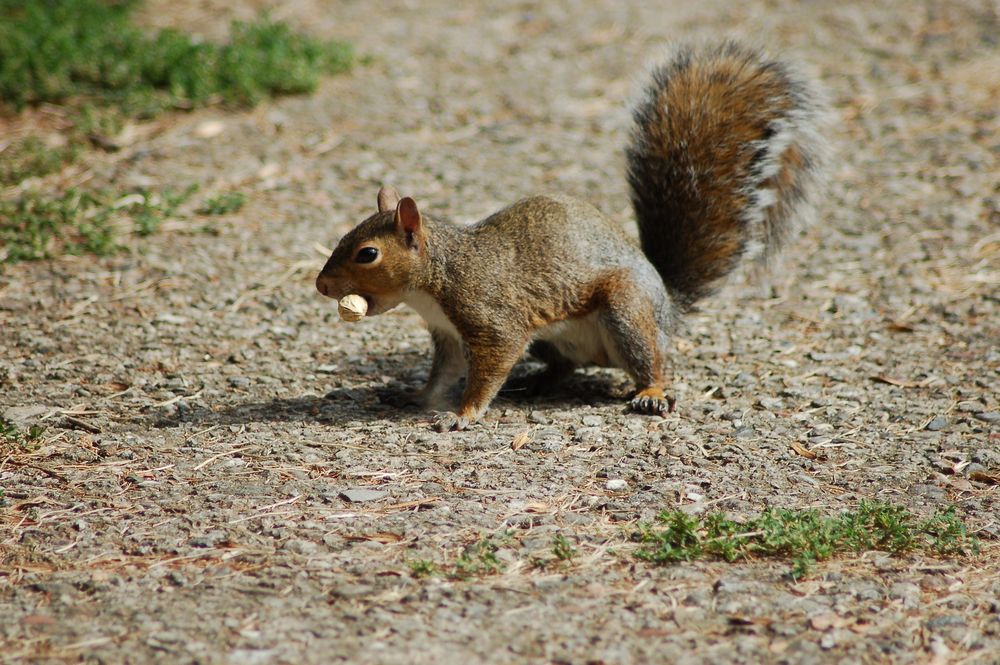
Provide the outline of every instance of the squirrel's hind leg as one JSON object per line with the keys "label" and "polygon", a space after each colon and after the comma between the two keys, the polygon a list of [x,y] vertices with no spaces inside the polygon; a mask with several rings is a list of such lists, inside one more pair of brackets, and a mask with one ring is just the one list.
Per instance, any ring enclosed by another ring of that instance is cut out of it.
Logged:
{"label": "squirrel's hind leg", "polygon": [[561,353],[552,343],[542,340],[533,341],[529,348],[529,354],[542,361],[546,366],[543,370],[519,377],[510,379],[503,385],[502,393],[517,393],[525,396],[532,397],[544,394],[548,392],[572,373],[576,366],[574,362]]}
{"label": "squirrel's hind leg", "polygon": [[661,343],[664,336],[660,333],[654,304],[638,286],[626,280],[616,281],[617,288],[607,288],[607,298],[599,319],[602,333],[609,355],[616,365],[626,370],[635,382],[637,391],[629,403],[630,409],[638,413],[654,415],[665,415],[674,410],[675,399],[665,393],[666,382],[664,372],[666,350]]}

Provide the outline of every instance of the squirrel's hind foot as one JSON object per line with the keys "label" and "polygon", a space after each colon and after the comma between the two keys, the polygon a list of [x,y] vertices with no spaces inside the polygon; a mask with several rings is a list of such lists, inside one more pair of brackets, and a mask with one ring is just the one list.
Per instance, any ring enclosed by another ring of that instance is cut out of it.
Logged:
{"label": "squirrel's hind foot", "polygon": [[453,412],[447,411],[443,411],[434,413],[433,424],[434,430],[438,432],[459,431],[467,429],[470,424],[470,420]]}
{"label": "squirrel's hind foot", "polygon": [[664,417],[675,410],[676,401],[672,396],[666,395],[662,389],[658,388],[647,388],[637,392],[628,405],[632,411],[640,414],[651,415],[659,415]]}

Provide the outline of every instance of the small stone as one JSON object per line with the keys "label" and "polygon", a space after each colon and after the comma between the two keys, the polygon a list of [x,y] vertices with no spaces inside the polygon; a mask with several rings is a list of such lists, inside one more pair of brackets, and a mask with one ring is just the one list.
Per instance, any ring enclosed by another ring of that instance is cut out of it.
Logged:
{"label": "small stone", "polygon": [[224,122],[214,119],[202,121],[194,128],[194,133],[197,137],[205,139],[212,138],[222,133],[225,128]]}
{"label": "small stone", "polygon": [[940,416],[933,418],[926,426],[925,429],[932,431],[939,431],[943,429],[949,425],[949,422],[947,418]]}
{"label": "small stone", "polygon": [[974,463],[980,464],[989,467],[996,468],[1000,467],[1000,449],[996,450],[992,450],[988,448],[983,448],[972,453],[971,460]]}
{"label": "small stone", "polygon": [[621,479],[612,479],[608,480],[605,486],[607,490],[612,491],[624,491],[628,489],[628,484],[625,480]]}
{"label": "small stone", "polygon": [[224,531],[220,530],[214,530],[191,539],[189,543],[192,547],[207,548],[215,547],[228,541],[228,537]]}
{"label": "small stone", "polygon": [[934,501],[940,501],[946,499],[946,492],[941,488],[934,485],[918,483],[911,486],[909,490],[910,494],[921,496]]}
{"label": "small stone", "polygon": [[[539,444],[542,452],[551,453],[556,453],[562,451],[566,445],[561,439],[548,439],[543,441]],[[537,448],[539,446],[533,446],[533,448]]]}
{"label": "small stone", "polygon": [[964,627],[967,622],[962,616],[956,615],[946,615],[948,614],[934,617],[927,621],[927,628],[933,631],[936,631],[957,626]]}
{"label": "small stone", "polygon": [[331,595],[342,598],[350,599],[357,598],[361,598],[372,594],[375,590],[373,586],[365,584],[356,584],[348,583],[337,586],[331,591]]}
{"label": "small stone", "polygon": [[580,443],[595,445],[603,444],[606,440],[606,435],[599,427],[581,427],[576,430],[573,436],[573,440]]}
{"label": "small stone", "polygon": [[548,424],[552,421],[539,411],[532,411],[528,417],[528,421],[535,424]]}
{"label": "small stone", "polygon": [[249,378],[240,376],[235,376],[233,377],[229,377],[228,382],[231,387],[239,389],[244,389],[249,388],[251,384],[251,380]]}
{"label": "small stone", "polygon": [[823,635],[820,641],[820,647],[825,650],[833,649],[836,645],[836,640],[833,633],[827,633]]}
{"label": "small stone", "polygon": [[604,420],[602,417],[595,415],[585,415],[581,420],[582,424],[587,427],[599,427],[604,424]]}
{"label": "small stone", "polygon": [[913,609],[919,605],[921,596],[921,590],[919,586],[913,583],[899,582],[894,584],[890,587],[889,594],[889,598],[900,601],[905,609]]}
{"label": "small stone", "polygon": [[383,498],[388,495],[388,492],[363,488],[345,490],[340,492],[340,497],[352,503],[359,503],[375,501]]}
{"label": "small stone", "polygon": [[285,542],[282,547],[283,550],[297,554],[307,555],[315,553],[320,548],[317,544],[307,540],[293,539]]}
{"label": "small stone", "polygon": [[758,401],[761,407],[768,411],[777,411],[784,408],[784,402],[779,398],[762,397]]}
{"label": "small stone", "polygon": [[318,366],[315,371],[321,374],[336,374],[339,370],[339,366],[334,364],[324,364]]}
{"label": "small stone", "polygon": [[43,415],[50,413],[56,409],[52,407],[41,405],[30,405],[32,406],[12,407],[5,410],[3,415],[4,419],[10,422],[19,428],[23,428]]}
{"label": "small stone", "polygon": [[505,519],[505,524],[510,527],[526,529],[541,525],[543,521],[541,515],[533,514],[516,514]]}
{"label": "small stone", "polygon": [[994,412],[980,412],[975,414],[976,418],[985,422],[992,423],[1000,423],[1000,412],[992,411]]}

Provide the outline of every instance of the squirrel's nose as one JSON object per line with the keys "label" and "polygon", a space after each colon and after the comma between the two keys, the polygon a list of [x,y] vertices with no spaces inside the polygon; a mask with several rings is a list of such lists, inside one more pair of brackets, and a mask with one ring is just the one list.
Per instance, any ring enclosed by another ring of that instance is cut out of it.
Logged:
{"label": "squirrel's nose", "polygon": [[330,288],[323,274],[320,274],[316,280],[316,287],[319,292],[323,295],[329,297],[329,292]]}

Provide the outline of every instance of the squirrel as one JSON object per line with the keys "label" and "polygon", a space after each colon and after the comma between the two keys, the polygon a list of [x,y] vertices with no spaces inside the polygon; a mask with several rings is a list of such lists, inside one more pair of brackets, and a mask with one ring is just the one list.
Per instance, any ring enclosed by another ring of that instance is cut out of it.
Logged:
{"label": "squirrel", "polygon": [[822,129],[826,106],[812,84],[757,50],[727,41],[713,48],[682,47],[655,67],[632,113],[634,125],[625,151],[628,183],[639,232],[638,244],[619,225],[588,204],[561,194],[525,198],[468,227],[449,224],[421,212],[412,197],[402,198],[390,185],[380,188],[376,212],[344,236],[315,280],[319,292],[334,299],[357,293],[367,301],[369,315],[377,315],[405,302],[424,318],[433,340],[433,358],[426,387],[415,396],[425,406],[441,410],[448,391],[467,373],[459,409],[437,412],[434,425],[438,431],[463,429],[482,416],[527,348],[547,366],[531,383],[541,389],[583,365],[619,367],[629,373],[637,388],[628,405],[637,413],[664,415],[675,408],[665,379],[669,335],[696,301],[710,294],[741,260],[771,256],[810,210],[827,154]]}

